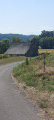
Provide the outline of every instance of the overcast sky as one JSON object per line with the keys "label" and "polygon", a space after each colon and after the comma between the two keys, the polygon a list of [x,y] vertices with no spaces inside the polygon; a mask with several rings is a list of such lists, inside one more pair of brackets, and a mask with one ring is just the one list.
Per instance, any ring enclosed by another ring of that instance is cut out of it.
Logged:
{"label": "overcast sky", "polygon": [[54,0],[0,0],[0,33],[11,33],[26,34],[36,34],[36,35],[41,33],[42,30],[54,30]]}

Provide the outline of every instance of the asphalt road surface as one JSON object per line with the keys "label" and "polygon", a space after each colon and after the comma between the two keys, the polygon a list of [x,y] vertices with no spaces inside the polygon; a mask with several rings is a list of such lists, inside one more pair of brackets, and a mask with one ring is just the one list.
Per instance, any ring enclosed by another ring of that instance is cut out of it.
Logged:
{"label": "asphalt road surface", "polygon": [[21,63],[19,62],[17,63],[13,63],[0,66],[0,120],[42,120],[42,118],[39,118],[38,113],[38,112],[37,108],[33,105],[31,104],[33,103],[29,102],[30,101],[26,99],[25,95],[18,90],[18,86],[13,84],[14,82],[11,77],[11,73],[13,68],[15,65]]}

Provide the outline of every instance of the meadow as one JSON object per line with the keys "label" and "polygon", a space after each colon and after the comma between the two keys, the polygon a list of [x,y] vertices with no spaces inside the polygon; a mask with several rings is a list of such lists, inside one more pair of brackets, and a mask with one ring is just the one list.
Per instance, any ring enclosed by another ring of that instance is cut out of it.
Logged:
{"label": "meadow", "polygon": [[54,49],[39,49],[38,51],[40,54],[43,53],[54,53]]}

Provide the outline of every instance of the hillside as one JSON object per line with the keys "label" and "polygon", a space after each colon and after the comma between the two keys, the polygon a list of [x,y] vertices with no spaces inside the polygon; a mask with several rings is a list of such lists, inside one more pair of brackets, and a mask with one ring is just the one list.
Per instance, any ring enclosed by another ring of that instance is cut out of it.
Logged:
{"label": "hillside", "polygon": [[37,35],[28,35],[16,34],[0,34],[0,40],[7,38],[10,40],[12,40],[12,36],[19,36],[22,41],[26,41],[27,39],[31,39],[35,36]]}
{"label": "hillside", "polygon": [[14,77],[16,77],[18,82],[19,88],[24,89],[24,90],[27,94],[30,99],[41,108],[43,109],[44,113],[48,120],[54,120],[53,117],[54,119],[54,54],[48,54],[48,55],[46,53],[46,70],[44,73],[44,67],[43,62],[44,58],[43,60],[44,56],[43,55],[37,56],[39,57],[29,58],[29,65],[26,65],[25,62],[14,68],[13,73]]}

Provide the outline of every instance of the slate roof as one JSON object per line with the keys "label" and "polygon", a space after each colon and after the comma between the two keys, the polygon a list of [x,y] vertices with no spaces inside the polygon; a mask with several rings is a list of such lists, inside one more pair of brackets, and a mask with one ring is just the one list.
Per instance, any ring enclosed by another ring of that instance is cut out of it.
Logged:
{"label": "slate roof", "polygon": [[30,44],[32,43],[28,42],[20,42],[22,43],[18,42],[20,43],[13,43],[10,47],[5,53],[6,54],[8,54],[13,55],[11,54],[16,55],[25,55],[29,49],[30,48]]}

